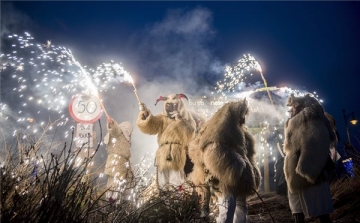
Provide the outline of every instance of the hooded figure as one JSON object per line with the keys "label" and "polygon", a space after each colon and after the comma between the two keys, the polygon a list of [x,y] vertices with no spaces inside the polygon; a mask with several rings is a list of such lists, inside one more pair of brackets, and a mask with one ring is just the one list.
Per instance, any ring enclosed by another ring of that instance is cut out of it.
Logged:
{"label": "hooded figure", "polygon": [[246,200],[247,196],[254,194],[260,185],[261,175],[259,169],[256,164],[255,147],[254,138],[246,131],[245,124],[245,118],[248,113],[248,109],[246,99],[235,102],[230,102],[221,107],[214,115],[211,119],[204,124],[196,138],[191,142],[189,150],[189,155],[194,164],[194,170],[190,177],[196,186],[207,182],[211,184],[213,189],[217,191],[219,212],[218,222],[234,222],[243,223],[247,222],[247,207]]}
{"label": "hooded figure", "polygon": [[333,143],[330,148],[330,154],[331,158],[335,164],[341,157],[341,155],[337,152],[336,147],[337,142],[338,144],[339,138],[339,134],[337,130],[336,123],[336,121],[332,115],[326,112],[325,111],[325,115],[328,119],[329,120],[333,130],[335,133],[337,140],[333,142]]}
{"label": "hooded figure", "polygon": [[290,111],[292,116],[287,120],[285,127],[285,137],[284,148],[286,154],[284,164],[284,171],[288,189],[289,189],[288,195],[290,208],[295,218],[295,223],[300,223],[304,222],[304,217],[319,217],[321,223],[330,222],[329,214],[333,209],[332,200],[329,185],[329,175],[327,168],[331,161],[329,153],[329,149],[337,141],[336,136],[331,125],[324,112],[324,109],[316,99],[308,94],[301,97],[295,97],[291,94],[287,105],[292,107]]}
{"label": "hooded figure", "polygon": [[159,189],[167,189],[172,186],[176,187],[182,185],[185,181],[184,167],[186,162],[186,153],[189,143],[194,137],[196,129],[196,123],[193,117],[187,110],[182,100],[183,97],[187,99],[187,97],[183,94],[171,94],[167,96],[158,98],[156,103],[160,101],[164,101],[163,113],[157,115],[153,115],[150,110],[146,108],[144,104],[141,105],[142,107],[137,120],[137,125],[142,133],[153,135],[157,135],[158,148],[156,152],[155,165],[157,168],[157,184]]}
{"label": "hooded figure", "polygon": [[[108,177],[108,181],[107,185],[110,190],[120,191],[124,191],[130,187],[134,177],[132,168],[130,163],[131,153],[130,149],[131,147],[131,136],[133,128],[131,123],[126,121],[119,124],[111,118],[109,116],[107,126],[108,133],[105,135],[104,140],[108,154],[104,172]],[[108,196],[117,198],[118,194],[116,192]]]}

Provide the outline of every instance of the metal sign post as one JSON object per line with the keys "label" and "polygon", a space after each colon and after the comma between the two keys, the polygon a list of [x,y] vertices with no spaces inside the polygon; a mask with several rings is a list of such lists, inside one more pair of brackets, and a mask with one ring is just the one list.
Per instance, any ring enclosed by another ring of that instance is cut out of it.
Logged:
{"label": "metal sign post", "polygon": [[[79,166],[83,164],[84,159],[88,159],[89,157],[93,156],[94,152],[94,143],[96,136],[93,123],[98,120],[101,116],[103,112],[99,98],[93,95],[88,95],[80,94],[72,97],[69,106],[69,112],[71,116],[77,123],[75,131],[75,137],[74,139],[76,148],[81,149],[80,153],[75,162]],[[93,165],[93,162],[89,162],[87,172],[89,172]]]}

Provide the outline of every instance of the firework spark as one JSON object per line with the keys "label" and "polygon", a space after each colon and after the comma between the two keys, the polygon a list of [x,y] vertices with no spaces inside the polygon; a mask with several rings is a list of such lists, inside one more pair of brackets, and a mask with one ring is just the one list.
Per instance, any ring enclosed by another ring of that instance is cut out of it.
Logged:
{"label": "firework spark", "polygon": [[[9,121],[15,121],[15,128],[24,127],[28,129],[34,129],[38,123],[44,123],[49,118],[62,121],[57,122],[57,126],[66,126],[70,119],[66,109],[72,96],[80,93],[92,95],[99,97],[99,92],[105,91],[109,89],[115,89],[115,83],[127,81],[125,77],[127,73],[123,67],[115,63],[107,64],[103,64],[94,69],[83,66],[74,57],[70,49],[61,46],[57,46],[49,40],[44,44],[37,43],[34,38],[27,31],[23,35],[11,34],[4,38],[3,43],[3,52],[0,56],[1,73],[2,83],[2,94],[6,95],[0,105],[2,114],[0,118]],[[27,122],[31,119],[34,122]]]}
{"label": "firework spark", "polygon": [[[224,96],[228,93],[234,92],[240,90],[244,90],[249,87],[253,90],[254,86],[256,86],[259,84],[251,85],[246,83],[249,78],[253,76],[253,70],[259,73],[266,89],[268,88],[266,79],[263,74],[262,69],[259,62],[254,57],[249,54],[244,54],[242,58],[239,59],[237,63],[233,66],[226,66],[225,73],[223,81],[219,81],[215,89],[219,93],[220,93]],[[268,95],[272,105],[273,103],[272,97],[268,89],[267,91]]]}
{"label": "firework spark", "polygon": [[[214,92],[212,92],[213,97],[209,103],[209,109],[200,109],[206,111],[205,116],[210,117],[214,111],[223,104],[230,101],[236,101],[242,98],[246,98],[249,105],[250,114],[246,123],[249,131],[257,138],[258,155],[257,159],[259,165],[263,165],[270,160],[275,161],[277,156],[277,152],[275,148],[274,139],[276,139],[281,145],[283,140],[282,131],[285,120],[289,117],[288,109],[286,105],[287,98],[292,94],[299,96],[309,94],[317,98],[319,98],[315,91],[313,94],[303,90],[292,89],[288,87],[268,87],[261,66],[251,54],[246,54],[232,66],[226,66],[222,80],[218,81]],[[261,93],[266,91],[270,100],[264,100]],[[211,105],[220,105],[212,109]],[[254,72],[261,75],[253,75]],[[201,101],[207,96],[203,96]],[[276,99],[274,104],[273,97]],[[323,101],[318,99],[321,103]],[[191,103],[196,104],[196,102]]]}

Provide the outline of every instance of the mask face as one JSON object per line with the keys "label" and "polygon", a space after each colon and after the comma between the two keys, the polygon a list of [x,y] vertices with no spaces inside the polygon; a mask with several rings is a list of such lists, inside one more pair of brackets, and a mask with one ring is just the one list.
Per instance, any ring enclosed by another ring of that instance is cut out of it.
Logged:
{"label": "mask face", "polygon": [[181,111],[186,108],[184,108],[184,105],[181,99],[183,98],[188,99],[185,94],[171,94],[165,97],[161,96],[156,100],[155,106],[159,101],[164,101],[163,109],[162,114],[163,114],[172,119],[174,119],[175,113],[180,113],[181,115]]}
{"label": "mask face", "polygon": [[174,118],[173,116],[173,112],[178,110],[178,104],[176,103],[165,103],[165,110],[167,114],[168,117],[172,119]]}

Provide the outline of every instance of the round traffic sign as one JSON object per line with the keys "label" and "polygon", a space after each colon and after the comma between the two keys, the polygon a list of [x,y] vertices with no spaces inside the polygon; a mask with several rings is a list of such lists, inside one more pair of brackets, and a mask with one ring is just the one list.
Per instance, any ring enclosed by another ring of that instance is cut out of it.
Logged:
{"label": "round traffic sign", "polygon": [[73,96],[70,102],[69,107],[69,112],[72,118],[76,121],[82,123],[89,124],[94,122],[98,120],[101,116],[103,111],[102,111],[100,102],[99,98],[93,95],[78,94],[78,95]]}

